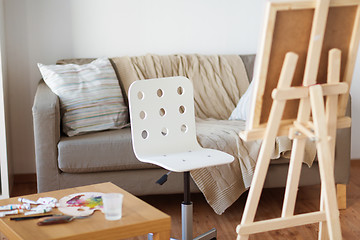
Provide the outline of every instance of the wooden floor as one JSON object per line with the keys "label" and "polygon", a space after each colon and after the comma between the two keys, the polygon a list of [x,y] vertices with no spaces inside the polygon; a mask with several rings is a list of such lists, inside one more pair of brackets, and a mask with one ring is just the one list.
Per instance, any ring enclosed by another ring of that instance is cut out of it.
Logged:
{"label": "wooden floor", "polygon": [[[218,240],[236,240],[236,235],[235,228],[239,224],[246,199],[247,194],[245,194],[222,215],[215,214],[201,194],[193,194],[192,199],[194,206],[194,237],[214,227],[218,230]],[[350,183],[347,188],[348,194],[347,204],[348,206],[346,210],[340,210],[340,216],[343,239],[348,240],[353,240],[360,239],[360,161],[352,161],[351,166],[351,174]],[[182,195],[168,195],[164,196],[152,196],[140,197],[145,201],[166,213],[172,217],[172,237],[181,239],[181,213],[180,206],[182,199]],[[298,240],[302,239],[306,240],[313,239],[317,239],[318,223],[305,226],[259,234],[251,235],[250,239],[255,240],[273,239],[280,240]],[[265,189],[262,195],[256,219],[266,219],[280,216],[284,192],[283,188]],[[309,187],[300,187],[298,194],[298,199],[295,212],[300,213],[319,210],[319,206],[320,186],[313,186]],[[36,183],[22,183],[16,185],[13,190],[12,196],[16,196],[34,193],[36,192]],[[147,239],[145,237],[134,238],[133,240]]]}

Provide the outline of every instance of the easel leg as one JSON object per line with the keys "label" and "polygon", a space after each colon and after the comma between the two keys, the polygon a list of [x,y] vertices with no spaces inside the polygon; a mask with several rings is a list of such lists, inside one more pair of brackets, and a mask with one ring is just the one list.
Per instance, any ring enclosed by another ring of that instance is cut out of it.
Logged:
{"label": "easel leg", "polygon": [[331,156],[330,145],[328,139],[328,133],[327,126],[323,124],[326,123],[326,119],[325,115],[322,89],[320,85],[310,86],[310,98],[315,128],[315,132],[318,137],[317,146],[318,153],[319,167],[322,185],[322,191],[324,194],[324,202],[329,234],[331,240],[337,240],[342,239],[340,224],[338,207],[337,206],[335,186],[334,177],[333,164],[331,164]]}
{"label": "easel leg", "polygon": [[[319,229],[318,240],[329,240],[329,236],[327,224],[327,221],[324,221],[319,223]],[[325,204],[324,195],[323,183],[321,186],[320,209],[322,211],[326,210],[325,209]]]}
{"label": "easel leg", "polygon": [[337,197],[339,211],[340,210],[346,209],[347,206],[346,201],[346,184],[338,184],[336,185],[337,193]]}
{"label": "easel leg", "polygon": [[[330,138],[329,142],[331,151],[331,165],[334,166],[335,150],[337,116],[338,99],[338,95],[331,95],[326,97],[326,118],[328,134]],[[341,55],[341,51],[338,49],[333,49],[329,51],[328,72],[328,80],[327,78],[328,83],[339,83],[340,79]],[[325,222],[320,222],[319,227],[319,240],[327,240],[329,239],[327,226]],[[324,211],[324,198],[323,200],[324,193],[322,187],[320,207],[320,210]]]}
{"label": "easel leg", "polygon": [[[263,141],[255,171],[252,181],[242,218],[241,225],[251,223],[254,221],[255,216],[264,182],[270,161],[271,154],[273,150],[273,146],[275,142],[276,134],[269,136]],[[249,236],[247,235],[238,235],[236,240],[247,240]]]}
{"label": "easel leg", "polygon": [[301,139],[294,139],[292,149],[290,162],[288,175],[286,185],[286,189],[284,198],[284,202],[281,217],[285,217],[292,216],[294,213],[295,204],[296,200],[299,182],[302,164],[303,159],[305,150],[306,138]]}
{"label": "easel leg", "polygon": [[[260,151],[254,174],[245,207],[241,223],[238,227],[241,225],[245,225],[254,221],[255,216],[265,179],[267,173],[271,155],[283,113],[285,106],[286,101],[280,101],[274,100],[269,117],[268,123],[265,134]],[[287,53],[284,62],[278,85],[279,88],[289,87],[291,83],[295,69],[298,56],[293,53]],[[238,235],[237,238],[239,240],[247,240],[250,235]]]}

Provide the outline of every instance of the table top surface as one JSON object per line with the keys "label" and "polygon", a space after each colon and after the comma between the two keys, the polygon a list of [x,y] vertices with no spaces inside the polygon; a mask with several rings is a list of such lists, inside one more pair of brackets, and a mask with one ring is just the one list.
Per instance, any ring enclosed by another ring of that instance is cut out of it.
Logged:
{"label": "table top surface", "polygon": [[[76,219],[68,223],[59,224],[44,226],[37,226],[38,219],[19,221],[9,220],[15,215],[0,218],[0,231],[10,239],[32,239],[36,240],[49,239],[120,239],[135,236],[144,235],[150,232],[155,232],[170,231],[171,221],[170,216],[153,207],[140,199],[111,183],[110,182],[98,184],[36,194],[21,196],[21,197],[36,201],[40,197],[53,197],[59,199],[74,193],[91,192],[99,192],[103,193],[118,192],[124,194],[122,219],[114,221],[106,221],[104,214],[100,211],[96,211],[90,217],[82,219]],[[18,197],[0,200],[0,206],[11,204],[18,204]],[[54,208],[51,213],[54,214],[62,214],[59,210]],[[23,216],[20,214],[15,217]]]}

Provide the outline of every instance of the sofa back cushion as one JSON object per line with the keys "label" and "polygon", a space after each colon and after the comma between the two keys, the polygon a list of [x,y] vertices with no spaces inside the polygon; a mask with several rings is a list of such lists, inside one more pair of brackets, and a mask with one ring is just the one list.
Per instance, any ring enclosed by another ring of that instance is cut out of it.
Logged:
{"label": "sofa back cushion", "polygon": [[126,94],[131,83],[137,80],[168,77],[175,76],[184,76],[188,78],[192,81],[194,87],[195,115],[201,118],[228,119],[228,118],[238,102],[240,98],[245,92],[249,84],[248,73],[245,67],[244,63],[239,55],[200,55],[191,54],[187,55],[167,55],[163,56],[155,55],[149,55],[133,57],[126,57],[112,58]]}
{"label": "sofa back cushion", "polygon": [[59,96],[62,115],[63,132],[69,136],[79,135],[88,132],[122,128],[128,123],[128,110],[123,98],[119,84],[115,73],[110,61],[106,58],[100,58],[90,63],[82,65],[73,64],[61,65],[48,65],[38,64],[41,73],[45,82],[54,93]]}

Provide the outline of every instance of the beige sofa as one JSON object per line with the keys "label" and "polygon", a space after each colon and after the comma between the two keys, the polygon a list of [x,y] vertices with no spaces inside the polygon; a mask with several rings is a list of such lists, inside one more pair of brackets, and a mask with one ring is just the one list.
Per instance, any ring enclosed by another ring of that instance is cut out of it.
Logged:
{"label": "beige sofa", "polygon": [[[48,191],[109,181],[136,195],[166,194],[183,193],[183,175],[177,173],[171,174],[167,183],[162,186],[155,184],[156,180],[163,175],[166,171],[154,165],[142,163],[136,159],[132,149],[130,128],[90,133],[80,136],[68,137],[63,134],[60,127],[61,119],[58,98],[42,80],[38,86],[33,107],[33,117],[35,145],[38,192]],[[347,184],[349,180],[350,156],[350,129],[340,129],[337,133],[335,164],[335,180],[337,184]],[[288,167],[288,159],[281,158],[272,161],[265,184],[268,188],[285,186]],[[304,164],[299,185],[310,185],[319,184],[320,180],[316,160],[310,169]],[[241,55],[249,79],[252,79],[255,55]],[[66,62],[87,63],[91,59],[76,59],[78,60],[60,61],[61,65]],[[192,181],[191,189],[194,193],[200,191]],[[123,79],[119,79],[120,85],[124,87],[122,83]],[[348,116],[350,113],[350,104],[348,104]],[[125,95],[126,90],[122,89]],[[117,68],[124,67],[118,65]],[[236,65],[231,67],[236,69]]]}

